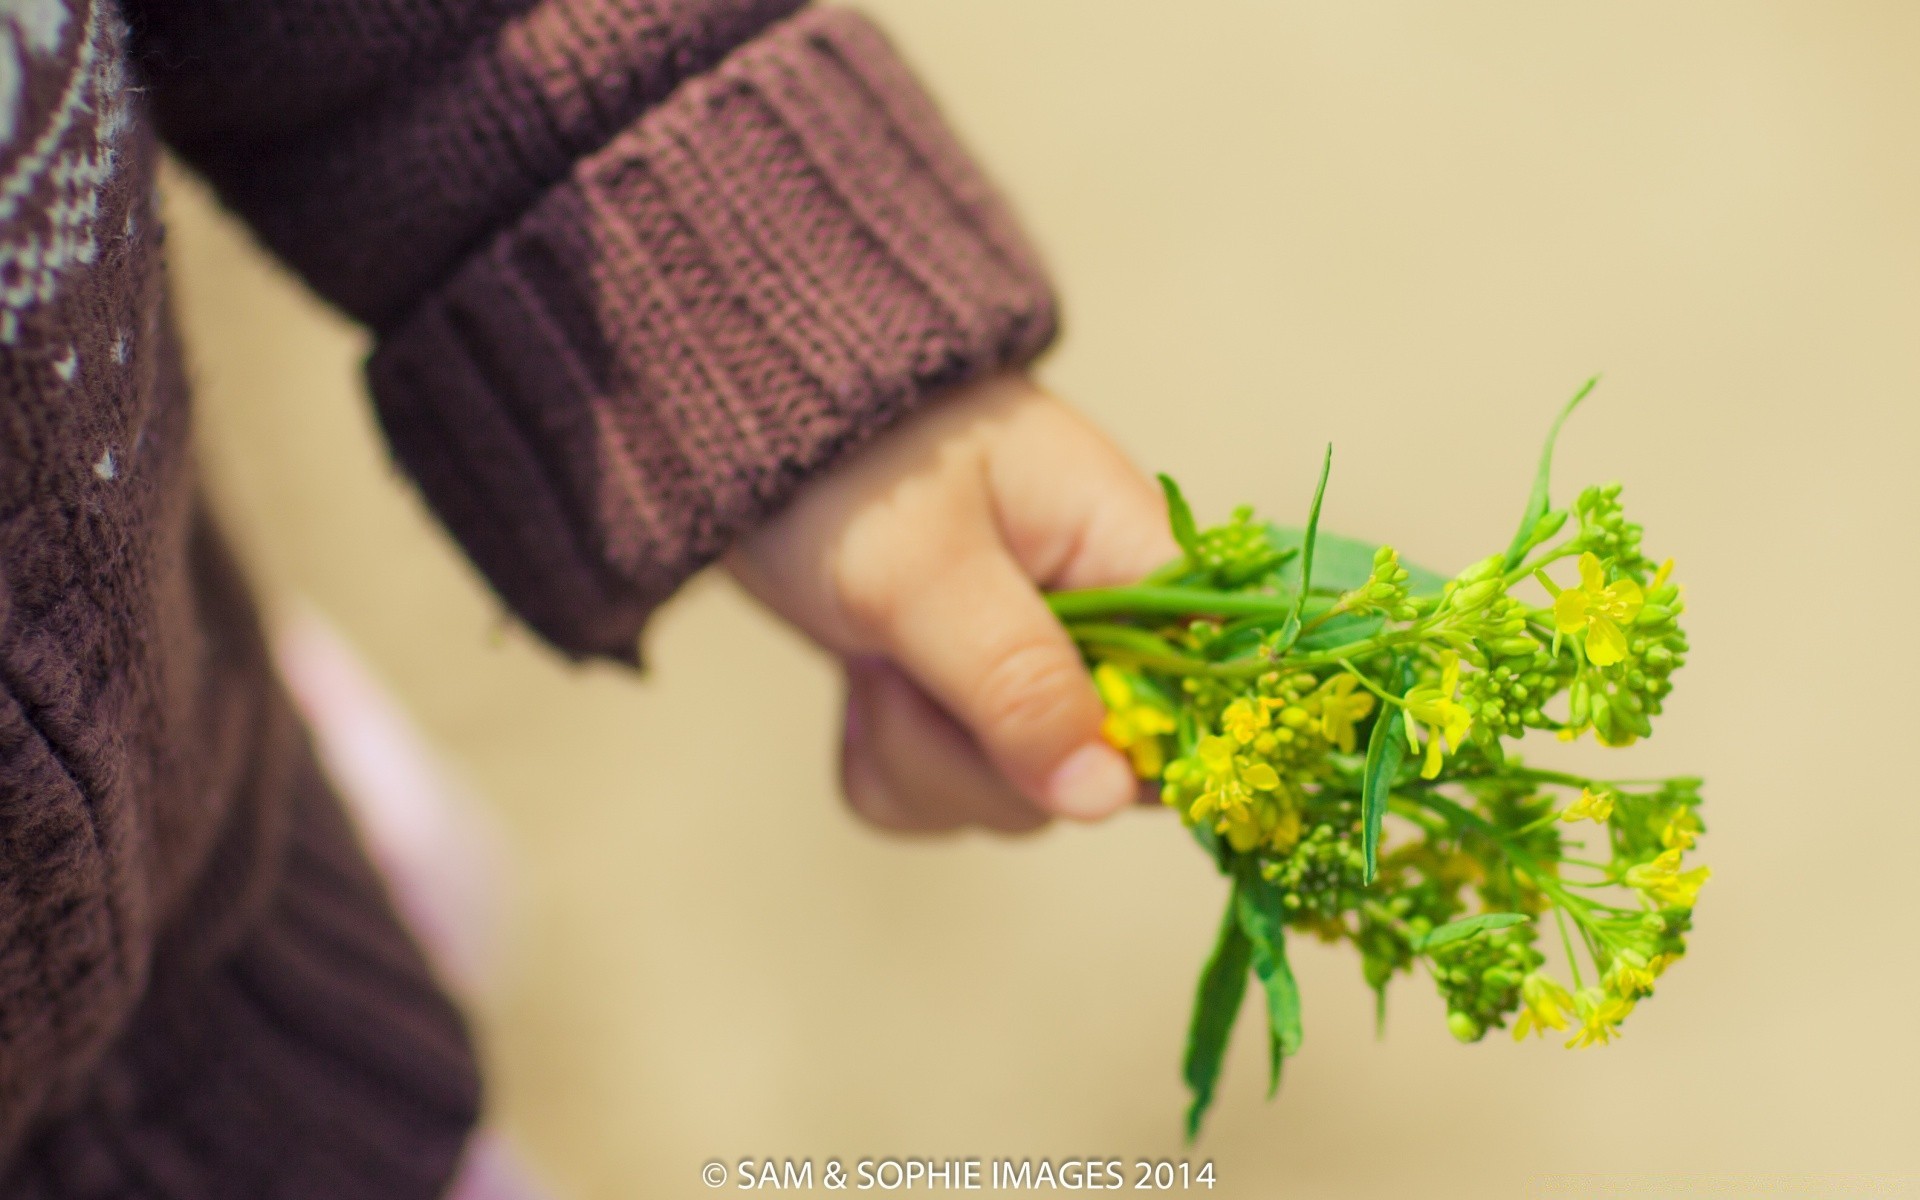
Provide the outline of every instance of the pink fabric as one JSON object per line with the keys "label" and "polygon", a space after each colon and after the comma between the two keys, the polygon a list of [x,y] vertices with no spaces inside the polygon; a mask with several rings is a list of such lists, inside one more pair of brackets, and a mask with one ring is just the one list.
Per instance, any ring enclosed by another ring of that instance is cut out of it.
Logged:
{"label": "pink fabric", "polygon": [[493,977],[506,871],[503,833],[474,793],[430,747],[406,713],[339,632],[314,610],[301,609],[275,637],[275,655],[281,674],[307,723],[321,761],[359,828],[374,861],[388,881],[400,913],[418,937],[437,970],[456,990],[469,995],[487,986]]}
{"label": "pink fabric", "polygon": [[[479,800],[436,755],[395,698],[377,680],[347,640],[315,611],[302,608],[274,639],[277,664],[313,736],[320,757],[384,877],[402,915],[445,980],[467,998],[494,982],[505,870],[502,834]],[[499,1132],[482,1127],[470,1140],[446,1200],[547,1200],[549,1194],[535,1184],[523,1162]]]}

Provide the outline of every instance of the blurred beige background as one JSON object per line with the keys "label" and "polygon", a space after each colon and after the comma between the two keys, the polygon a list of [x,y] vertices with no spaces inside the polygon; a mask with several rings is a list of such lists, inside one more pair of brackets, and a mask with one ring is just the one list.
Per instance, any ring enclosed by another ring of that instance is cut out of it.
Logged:
{"label": "blurred beige background", "polygon": [[[1338,446],[1326,520],[1448,570],[1504,544],[1550,412],[1593,369],[1608,377],[1563,441],[1563,485],[1615,476],[1690,590],[1696,654],[1641,767],[1707,775],[1710,864],[1693,954],[1611,1048],[1571,1055],[1552,1044],[1453,1044],[1425,980],[1401,983],[1381,1042],[1350,951],[1301,948],[1308,1036],[1277,1103],[1263,1103],[1259,1037],[1245,1025],[1206,1141],[1226,1197],[1543,1195],[1547,1174],[1627,1176],[1618,1195],[1920,1195],[1913,861],[1920,810],[1901,762],[1916,730],[1913,527],[1920,360],[1920,7],[1904,3],[1294,3],[1277,0],[869,0],[1020,206],[1059,274],[1069,331],[1042,371],[1216,517],[1242,499],[1292,518],[1302,509],[1322,442]],[[1195,970],[1214,925],[1222,887],[1174,824],[1157,812],[1025,842],[890,843],[852,824],[830,785],[838,696],[826,665],[715,580],[700,581],[652,629],[650,679],[569,667],[512,627],[386,462],[359,387],[363,338],[264,260],[189,180],[175,178],[168,199],[211,471],[271,603],[307,597],[340,625],[496,809],[514,850],[510,919],[499,985],[480,1004],[497,1114],[561,1197],[691,1196],[710,1156],[1179,1156],[1177,1055]]]}

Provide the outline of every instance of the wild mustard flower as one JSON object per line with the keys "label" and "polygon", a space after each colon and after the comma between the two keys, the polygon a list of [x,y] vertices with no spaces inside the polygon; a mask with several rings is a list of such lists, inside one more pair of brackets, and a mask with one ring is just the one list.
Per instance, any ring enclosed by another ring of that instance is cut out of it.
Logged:
{"label": "wild mustard flower", "polygon": [[1269,706],[1257,699],[1241,698],[1230,703],[1222,714],[1221,723],[1223,729],[1233,740],[1243,746],[1250,743],[1272,723]]}
{"label": "wild mustard flower", "polygon": [[1308,714],[1317,718],[1320,732],[1325,739],[1347,754],[1353,752],[1357,744],[1356,723],[1369,715],[1375,707],[1374,696],[1363,691],[1356,691],[1360,683],[1354,675],[1342,673],[1328,678],[1308,697],[1304,707]]}
{"label": "wild mustard flower", "polygon": [[1279,785],[1278,776],[1270,764],[1237,753],[1232,738],[1214,735],[1202,739],[1196,750],[1196,757],[1204,770],[1204,785],[1190,812],[1197,820],[1219,813],[1233,813],[1245,809],[1252,801],[1256,790],[1272,790]]}
{"label": "wild mustard flower", "polygon": [[1683,873],[1680,869],[1682,855],[1679,849],[1668,849],[1648,862],[1631,867],[1625,872],[1624,880],[1629,886],[1640,890],[1662,907],[1692,908],[1700,889],[1710,876],[1710,868],[1700,867]]}
{"label": "wild mustard flower", "polygon": [[1689,807],[1676,810],[1661,829],[1661,844],[1668,849],[1677,851],[1691,849],[1704,828],[1700,818]]}
{"label": "wild mustard flower", "polygon": [[1570,823],[1582,820],[1591,820],[1604,825],[1612,815],[1614,807],[1614,795],[1609,791],[1583,788],[1580,797],[1559,815],[1561,821]]}
{"label": "wild mustard flower", "polygon": [[1521,982],[1522,1001],[1515,1022],[1512,1036],[1515,1041],[1523,1041],[1529,1032],[1544,1036],[1546,1029],[1566,1030],[1574,1007],[1573,998],[1564,986],[1551,978],[1536,971],[1528,974]]}
{"label": "wild mustard flower", "polygon": [[1654,963],[1633,949],[1627,948],[1616,952],[1614,962],[1603,978],[1604,987],[1611,994],[1635,1000],[1652,992],[1659,970]]}
{"label": "wild mustard flower", "polygon": [[1562,634],[1573,635],[1584,633],[1587,657],[1597,667],[1609,667],[1626,658],[1629,645],[1622,627],[1631,623],[1645,604],[1641,586],[1629,577],[1607,583],[1601,560],[1590,551],[1582,553],[1577,563],[1581,582],[1575,588],[1559,589],[1543,571],[1538,577],[1554,596],[1553,614],[1556,629]]}
{"label": "wild mustard flower", "polygon": [[[1422,967],[1445,1002],[1448,1029],[1465,1042],[1509,1026],[1516,1039],[1560,1029],[1570,1048],[1606,1044],[1686,949],[1693,908],[1709,870],[1683,864],[1703,836],[1698,779],[1670,778],[1651,791],[1523,763],[1518,741],[1534,730],[1621,747],[1648,736],[1689,650],[1670,558],[1655,568],[1614,484],[1586,488],[1564,509],[1548,497],[1550,441],[1520,525],[1504,552],[1485,556],[1449,580],[1404,561],[1390,546],[1367,546],[1318,530],[1318,497],[1302,531],[1277,530],[1240,508],[1226,524],[1201,530],[1177,487],[1163,479],[1179,558],[1139,586],[1054,594],[1050,602],[1084,652],[1110,714],[1106,729],[1231,881],[1219,942],[1202,978],[1184,1072],[1194,1095],[1190,1131],[1211,1098],[1248,970],[1260,978],[1274,1071],[1300,1045],[1299,998],[1286,959],[1286,931],[1351,942],[1382,1006],[1390,980]],[[1542,937],[1558,940],[1575,984],[1571,990],[1546,974]],[[1528,577],[1541,579],[1553,599],[1545,610],[1511,594]],[[1561,589],[1544,569],[1565,558],[1578,559],[1578,583]],[[1576,843],[1570,824],[1591,821],[1602,829]]]}
{"label": "wild mustard flower", "polygon": [[1575,995],[1575,1014],[1579,1023],[1573,1037],[1565,1043],[1569,1049],[1605,1044],[1618,1035],[1620,1025],[1634,1008],[1634,1000],[1611,994],[1600,988],[1586,988]]}
{"label": "wild mustard flower", "polygon": [[1163,708],[1146,700],[1121,669],[1108,662],[1096,666],[1093,673],[1096,687],[1108,710],[1101,729],[1104,739],[1128,756],[1136,773],[1144,779],[1158,779],[1165,765],[1165,737],[1176,730],[1173,715]]}
{"label": "wild mustard flower", "polygon": [[1417,687],[1407,691],[1404,701],[1409,720],[1406,725],[1408,743],[1415,751],[1419,751],[1419,743],[1413,729],[1414,721],[1428,728],[1427,749],[1420,774],[1423,779],[1434,779],[1439,773],[1445,753],[1462,745],[1472,723],[1471,713],[1455,697],[1459,687],[1460,674],[1458,653],[1448,649],[1440,658],[1441,677],[1438,685]]}

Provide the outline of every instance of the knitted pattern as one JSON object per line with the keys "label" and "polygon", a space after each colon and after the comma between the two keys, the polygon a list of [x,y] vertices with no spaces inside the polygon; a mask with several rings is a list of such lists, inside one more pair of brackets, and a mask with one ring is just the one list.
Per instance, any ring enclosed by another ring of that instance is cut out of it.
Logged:
{"label": "knitted pattern", "polygon": [[374,397],[397,458],[505,601],[565,653],[631,660],[645,618],[679,583],[846,452],[952,384],[1036,354],[1053,331],[1052,298],[1010,219],[883,39],[857,15],[765,0],[0,0],[0,1196],[30,1200],[126,1197],[424,1200],[445,1188],[480,1105],[465,1026],[400,924],[273,677],[245,585],[201,499],[192,463],[187,375],[171,319],[152,187],[162,135],[319,292],[372,326]]}
{"label": "knitted pattern", "polygon": [[[92,2],[71,21],[63,0],[5,0],[0,3],[0,147],[5,147],[0,169],[0,347],[18,342],[22,313],[51,301],[65,271],[94,264],[99,254],[100,191],[115,169],[116,144],[127,129],[122,94],[121,24],[117,15]],[[63,373],[70,378],[76,363],[63,357]],[[28,104],[35,96],[48,96],[52,103]]]}
{"label": "knitted pattern", "polygon": [[629,659],[649,611],[746,528],[782,505],[801,481],[941,387],[1037,352],[1054,331],[1050,297],[1028,251],[874,29],[855,14],[823,9],[788,21],[679,91],[585,160],[393,329],[370,364],[380,415],[399,458],[502,595],[551,642],[573,653]]}

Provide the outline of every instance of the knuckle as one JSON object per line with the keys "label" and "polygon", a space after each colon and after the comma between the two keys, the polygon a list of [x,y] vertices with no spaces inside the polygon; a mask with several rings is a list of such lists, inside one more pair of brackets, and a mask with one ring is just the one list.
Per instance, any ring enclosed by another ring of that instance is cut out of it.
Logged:
{"label": "knuckle", "polygon": [[1052,645],[1040,642],[1026,642],[1009,648],[994,657],[975,682],[973,705],[982,733],[1002,735],[1055,724],[1074,715],[1088,684],[1079,661]]}
{"label": "knuckle", "polygon": [[868,636],[881,634],[893,627],[899,617],[904,591],[898,566],[882,555],[847,553],[836,557],[830,568],[830,587],[845,621],[855,631]]}

